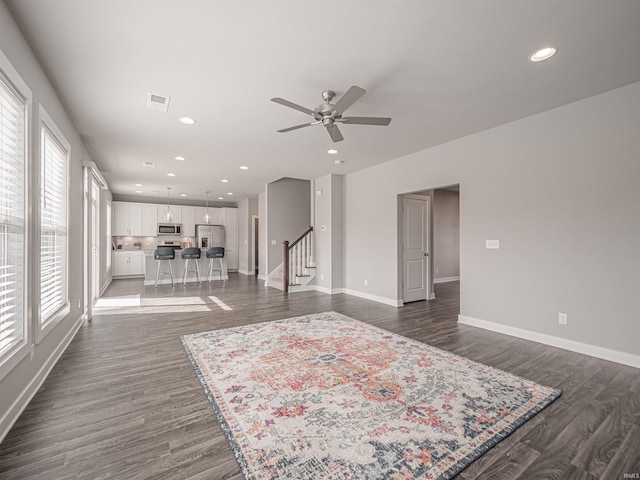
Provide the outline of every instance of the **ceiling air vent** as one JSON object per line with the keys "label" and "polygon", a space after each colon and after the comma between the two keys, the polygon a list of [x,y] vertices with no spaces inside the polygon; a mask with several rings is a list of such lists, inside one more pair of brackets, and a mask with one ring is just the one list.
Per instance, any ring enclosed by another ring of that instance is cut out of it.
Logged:
{"label": "ceiling air vent", "polygon": [[143,166],[146,167],[151,167],[151,168],[155,167],[155,163],[150,161],[143,161]]}
{"label": "ceiling air vent", "polygon": [[150,93],[147,93],[147,108],[154,110],[163,112],[167,112],[170,100],[170,97],[167,97]]}

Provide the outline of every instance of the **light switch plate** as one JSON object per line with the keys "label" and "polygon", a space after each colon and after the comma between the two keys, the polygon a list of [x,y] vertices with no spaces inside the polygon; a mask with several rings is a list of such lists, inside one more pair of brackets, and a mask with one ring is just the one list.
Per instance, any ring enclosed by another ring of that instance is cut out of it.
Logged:
{"label": "light switch plate", "polygon": [[486,248],[489,249],[499,249],[499,240],[486,240]]}

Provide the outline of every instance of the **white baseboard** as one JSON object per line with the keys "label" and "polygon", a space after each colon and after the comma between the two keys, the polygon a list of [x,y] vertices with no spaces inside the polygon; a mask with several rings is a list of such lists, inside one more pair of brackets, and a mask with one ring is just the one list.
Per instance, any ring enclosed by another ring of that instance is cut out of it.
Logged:
{"label": "white baseboard", "polygon": [[61,342],[46,360],[40,369],[0,419],[0,443],[2,442],[14,424],[40,388],[59,359],[66,349],[85,320],[84,315],[78,318],[73,326]]}
{"label": "white baseboard", "polygon": [[347,294],[381,303],[395,307],[399,307],[404,305],[402,300],[396,300],[367,293],[349,289],[342,288],[330,289],[327,287],[316,285],[308,285],[306,286],[296,286],[296,290],[291,292],[292,293],[304,291],[318,291],[322,293],[333,295],[334,294]]}
{"label": "white baseboard", "polygon": [[393,299],[379,296],[359,291],[344,288],[343,292],[347,294],[366,299],[381,303],[395,307],[399,307],[404,305],[402,299]]}
{"label": "white baseboard", "polygon": [[101,289],[100,288],[99,296],[102,296],[103,294],[111,283],[113,278],[114,277],[110,276],[107,281]]}
{"label": "white baseboard", "polygon": [[458,315],[458,323],[512,336],[563,349],[630,366],[640,368],[640,356],[593,345],[579,342],[510,326],[462,315]]}
{"label": "white baseboard", "polygon": [[250,272],[252,271],[246,270],[238,269],[238,273],[241,274],[248,276],[252,276],[255,275],[255,272]]}
{"label": "white baseboard", "polygon": [[308,288],[311,289],[327,294],[333,295],[334,294],[340,294],[344,293],[344,289],[342,288],[330,289],[330,288],[318,285],[308,285]]}
{"label": "white baseboard", "polygon": [[334,294],[341,294],[346,292],[341,288],[331,289],[327,287],[316,285],[310,284],[312,285],[301,286],[303,285],[297,285],[293,293],[303,291],[318,291],[322,293],[333,295]]}
{"label": "white baseboard", "polygon": [[443,277],[434,279],[433,281],[434,285],[436,283],[443,283],[455,281],[459,281],[461,277],[457,276],[452,276],[450,277]]}

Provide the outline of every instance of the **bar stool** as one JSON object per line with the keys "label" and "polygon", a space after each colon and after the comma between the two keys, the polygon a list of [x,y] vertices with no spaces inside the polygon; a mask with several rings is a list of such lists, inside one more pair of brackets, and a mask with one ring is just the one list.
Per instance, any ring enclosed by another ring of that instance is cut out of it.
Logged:
{"label": "bar stool", "polygon": [[218,259],[220,264],[220,279],[223,280],[224,270],[223,261],[225,249],[222,247],[211,247],[206,251],[206,256],[209,260],[209,269],[208,271],[209,283],[211,283],[213,270],[213,266],[215,259]]}
{"label": "bar stool", "polygon": [[201,282],[200,278],[199,263],[198,261],[201,257],[201,249],[194,247],[190,247],[182,250],[181,257],[185,261],[184,270],[183,281],[183,285],[186,285],[186,278],[188,270],[189,260],[195,260],[197,279],[199,283]]}
{"label": "bar stool", "polygon": [[[171,260],[175,259],[175,252],[174,248],[170,247],[158,247],[154,252],[154,258],[157,262],[157,269],[155,283],[155,287],[157,288],[158,283],[158,278],[161,273],[160,270],[160,265],[162,261],[168,261],[169,267],[169,272],[171,276],[172,286],[174,286],[174,280],[172,268],[172,264]],[[166,274],[166,272],[162,272],[162,274]]]}

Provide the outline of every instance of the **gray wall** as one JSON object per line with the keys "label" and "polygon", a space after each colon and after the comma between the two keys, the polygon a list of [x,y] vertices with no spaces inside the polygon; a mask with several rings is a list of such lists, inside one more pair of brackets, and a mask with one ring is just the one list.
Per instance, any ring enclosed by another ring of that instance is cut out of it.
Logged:
{"label": "gray wall", "polygon": [[[83,177],[82,159],[91,160],[90,156],[58,97],[14,21],[4,2],[0,2],[0,48],[16,69],[33,93],[33,108],[29,113],[31,133],[30,152],[39,136],[38,104],[42,104],[57,126],[71,145],[70,159],[69,208],[69,252],[78,252],[69,256],[69,299],[71,307],[70,313],[57,324],[40,343],[33,346],[33,358],[27,356],[0,381],[0,411],[7,416],[0,415],[0,436],[16,411],[27,399],[30,392],[27,387],[43,367],[45,372],[51,358],[55,357],[57,347],[61,345],[81,317],[84,306],[77,307],[77,301],[83,299]],[[33,172],[39,164],[37,156],[31,155],[31,168]],[[34,343],[33,321],[30,328],[31,343]],[[30,298],[32,302],[37,301],[38,295],[32,291]],[[38,191],[38,186],[33,184],[30,187],[31,192]],[[14,401],[18,402],[10,409]],[[32,270],[31,275],[37,274]]]}
{"label": "gray wall", "polygon": [[[345,288],[398,300],[397,221],[397,198],[399,194],[448,185],[460,184],[460,242],[461,314],[467,316],[633,354],[640,354],[640,301],[640,209],[640,82],[347,175],[345,194]],[[486,250],[486,239],[500,239],[500,250]],[[568,326],[558,325],[558,312],[568,313]],[[377,279],[364,288],[362,279]],[[395,252],[381,258],[379,251]]]}
{"label": "gray wall", "polygon": [[[311,225],[310,198],[310,181],[290,178],[284,178],[267,185],[267,238],[268,242],[267,261],[267,271],[265,275],[273,271],[283,260],[283,241],[287,240],[291,242],[298,238]],[[275,239],[275,245],[272,244]]]}
{"label": "gray wall", "polygon": [[443,189],[435,189],[433,197],[433,237],[434,241],[433,248],[434,276],[435,280],[460,276],[460,231],[459,208],[459,192]]}
{"label": "gray wall", "polygon": [[331,174],[314,180],[314,187],[314,257],[316,264],[316,277],[312,283],[329,290],[343,288],[343,176]]}

